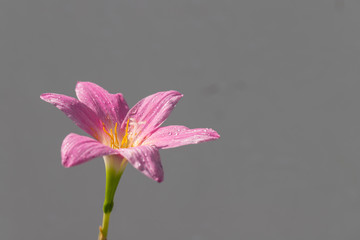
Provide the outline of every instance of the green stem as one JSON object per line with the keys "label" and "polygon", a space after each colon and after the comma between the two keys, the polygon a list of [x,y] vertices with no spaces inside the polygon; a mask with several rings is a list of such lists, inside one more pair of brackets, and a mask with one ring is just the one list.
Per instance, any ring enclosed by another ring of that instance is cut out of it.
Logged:
{"label": "green stem", "polygon": [[105,196],[103,208],[103,216],[102,225],[99,229],[99,236],[98,240],[106,240],[107,238],[108,229],[111,211],[112,211],[114,203],[113,201],[118,184],[125,169],[126,165],[125,161],[120,162],[120,165],[116,166],[115,163],[119,161],[113,157],[109,156],[104,157],[105,162],[106,174],[106,179]]}
{"label": "green stem", "polygon": [[106,240],[108,229],[109,222],[110,218],[110,214],[112,213],[103,213],[103,217],[102,226],[100,228],[99,240]]}

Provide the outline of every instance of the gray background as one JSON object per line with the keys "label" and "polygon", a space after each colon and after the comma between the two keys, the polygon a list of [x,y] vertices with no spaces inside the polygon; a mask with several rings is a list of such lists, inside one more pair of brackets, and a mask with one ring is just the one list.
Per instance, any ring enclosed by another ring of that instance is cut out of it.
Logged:
{"label": "gray background", "polygon": [[100,158],[75,168],[65,169],[60,164],[60,148],[63,138],[70,132],[82,133],[63,113],[38,98],[42,92],[55,92],[74,96],[75,81],[94,81],[113,93],[123,92],[130,106],[153,92],[172,89],[180,90],[185,96],[165,124],[182,124],[192,127],[212,127],[223,136],[219,141],[161,151],[166,180],[159,185],[128,166],[117,193],[109,231],[109,239],[146,239],[203,240],[207,239],[282,240],[322,239],[323,240],[360,239],[360,93],[359,68],[360,46],[360,0],[226,0],[222,1],[188,0],[181,1],[157,0],[108,0],[102,1],[56,0],[1,0],[0,5],[0,106],[1,110],[0,139],[0,239],[96,239],[101,220],[105,178],[103,162]]}

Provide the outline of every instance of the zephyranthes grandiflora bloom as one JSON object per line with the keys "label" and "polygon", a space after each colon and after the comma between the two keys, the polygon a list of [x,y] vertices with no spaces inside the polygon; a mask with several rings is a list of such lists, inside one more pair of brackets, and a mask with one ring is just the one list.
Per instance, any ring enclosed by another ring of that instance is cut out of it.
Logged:
{"label": "zephyranthes grandiflora bloom", "polygon": [[167,118],[177,103],[183,95],[176,91],[159,92],[142,99],[130,110],[121,93],[111,94],[96,84],[88,82],[78,82],[75,90],[78,99],[60,94],[50,93],[41,94],[41,99],[52,104],[61,110],[81,128],[93,138],[72,133],[66,136],[61,147],[62,164],[66,167],[70,167],[78,165],[100,156],[104,157],[106,173],[106,182],[103,223],[100,228],[99,239],[106,239],[110,214],[112,210],[115,192],[122,174],[128,162],[135,168],[150,178],[158,182],[163,181],[163,170],[160,159],[159,149],[170,148],[214,140],[220,137],[216,131],[206,128],[190,129],[184,126],[173,126],[159,127]]}

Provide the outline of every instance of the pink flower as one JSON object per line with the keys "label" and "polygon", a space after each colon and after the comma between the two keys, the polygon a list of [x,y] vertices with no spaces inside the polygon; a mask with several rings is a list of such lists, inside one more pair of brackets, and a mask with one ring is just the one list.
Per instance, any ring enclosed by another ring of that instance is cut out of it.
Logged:
{"label": "pink flower", "polygon": [[204,128],[190,129],[184,126],[173,126],[159,127],[167,118],[177,103],[183,95],[176,91],[159,92],[142,99],[130,110],[121,93],[111,94],[96,84],[88,82],[79,82],[75,90],[78,99],[56,93],[45,93],[41,95],[41,99],[54,105],[62,111],[82,129],[94,138],[71,133],[65,137],[61,149],[62,164],[66,167],[70,167],[78,165],[100,156],[105,156],[105,163],[110,165],[114,168],[124,169],[127,162],[144,174],[155,181],[162,182],[164,176],[159,153],[159,149],[171,148],[218,139],[219,135],[215,130]]}

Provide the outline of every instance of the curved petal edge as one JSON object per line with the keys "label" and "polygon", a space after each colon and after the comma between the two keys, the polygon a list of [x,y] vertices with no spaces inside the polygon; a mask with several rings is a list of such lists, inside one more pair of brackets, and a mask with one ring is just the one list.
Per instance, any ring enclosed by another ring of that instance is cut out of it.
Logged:
{"label": "curved petal edge", "polygon": [[157,147],[153,146],[137,146],[139,147],[127,148],[123,148],[118,150],[124,158],[126,158],[131,165],[138,170],[148,177],[158,182],[162,182],[164,178],[164,174],[163,169],[160,158],[160,155]]}
{"label": "curved petal edge", "polygon": [[62,163],[64,167],[72,167],[84,163],[93,159],[94,158],[106,155],[119,155],[118,150],[109,147],[91,138],[72,133],[68,134],[62,142],[61,151]]}
{"label": "curved petal edge", "polygon": [[122,124],[122,128],[124,128],[128,120],[130,120],[136,124],[136,130],[139,134],[138,133],[136,142],[139,142],[147,135],[155,129],[159,127],[168,117],[176,105],[183,95],[177,91],[171,90],[169,91],[159,92],[149,96],[141,100],[133,107],[129,111]]}
{"label": "curved petal edge", "polygon": [[220,138],[220,136],[215,130],[208,128],[202,128],[190,129],[184,126],[171,125],[171,126],[161,127],[154,131],[149,137],[144,140],[142,144],[147,145],[155,145],[156,147],[164,149],[177,147],[185,145],[194,144],[215,140]]}
{"label": "curved petal edge", "polygon": [[113,127],[112,125],[116,123],[117,122],[119,126],[122,122],[129,109],[128,105],[121,93],[112,94],[98,85],[94,83],[90,82],[78,82],[75,89],[76,94],[79,100],[93,110],[104,124],[111,128]]}
{"label": "curved petal edge", "polygon": [[52,93],[44,93],[39,97],[43,100],[53,105],[62,111],[68,117],[78,126],[86,132],[96,138],[98,137],[99,130],[102,131],[102,127],[100,121],[98,117],[91,109],[81,102],[75,98],[60,94]]}

